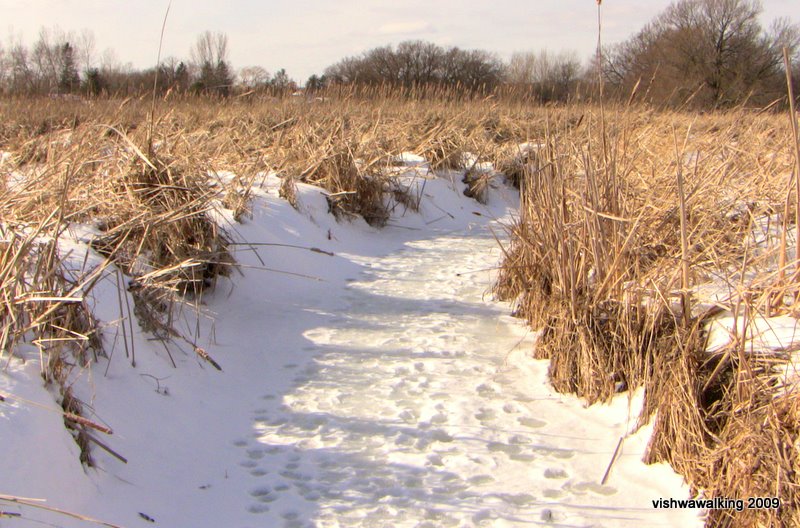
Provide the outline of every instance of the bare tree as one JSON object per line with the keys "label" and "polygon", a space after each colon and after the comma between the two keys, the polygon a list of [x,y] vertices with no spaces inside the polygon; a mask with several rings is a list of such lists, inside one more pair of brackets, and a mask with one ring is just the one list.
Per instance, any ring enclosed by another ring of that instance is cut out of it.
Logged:
{"label": "bare tree", "polygon": [[13,93],[23,93],[32,92],[35,87],[34,73],[30,62],[28,49],[22,43],[20,38],[10,37],[7,53],[9,62],[8,83],[9,90]]}
{"label": "bare tree", "polygon": [[228,37],[223,33],[214,33],[207,31],[199,36],[195,44],[190,51],[192,60],[199,69],[200,73],[196,86],[197,90],[212,92],[224,96],[228,95],[234,80],[228,58]]}
{"label": "bare tree", "polygon": [[120,68],[120,63],[115,51],[111,48],[107,48],[102,52],[100,60],[100,67],[101,71],[111,71],[116,70]]}
{"label": "bare tree", "polygon": [[23,51],[21,43],[17,43],[12,53],[17,77],[25,76],[27,87],[24,91],[42,93],[60,91],[75,91],[80,83],[80,71],[86,72],[91,67],[94,54],[94,37],[90,30],[86,30],[80,35],[64,31],[56,26],[51,28],[41,28],[37,39],[30,50]]}
{"label": "bare tree", "polygon": [[546,50],[538,52],[518,52],[513,54],[506,70],[506,82],[528,90],[542,102],[555,101],[566,101],[577,84],[581,71],[581,63],[574,52],[553,53]]}
{"label": "bare tree", "polygon": [[464,87],[469,91],[478,91],[491,90],[501,82],[503,73],[503,64],[496,55],[482,50],[467,50],[456,54],[455,66],[458,73],[457,78],[457,83]]}
{"label": "bare tree", "polygon": [[768,32],[760,24],[761,3],[756,0],[679,0],[670,6],[630,40],[607,51],[604,71],[607,81],[623,90],[629,90],[636,82],[654,80],[650,93],[655,99],[684,101],[691,94],[696,103],[716,106],[732,104],[751,97],[757,102],[767,102],[782,93],[780,79],[782,75],[781,50],[785,45],[795,52],[798,45],[798,27],[785,20],[776,22]]}
{"label": "bare tree", "polygon": [[66,36],[57,28],[50,30],[46,28],[41,28],[38,39],[34,44],[31,57],[36,75],[37,91],[41,90],[51,92],[57,88],[58,84],[58,79],[61,72],[60,55],[59,51],[60,47],[67,43]]}
{"label": "bare tree", "polygon": [[402,81],[399,60],[391,46],[384,46],[372,50],[366,53],[362,61],[357,64],[350,62],[351,66],[355,66],[358,70],[354,80],[358,82],[372,84],[384,84],[399,85]]}
{"label": "bare tree", "polygon": [[89,29],[83,29],[80,34],[76,37],[76,41],[75,45],[78,64],[81,71],[86,71],[95,66],[95,53],[96,43],[94,33]]}
{"label": "bare tree", "polygon": [[251,66],[240,69],[239,74],[239,81],[246,89],[255,89],[267,86],[270,80],[270,75],[267,70],[260,66]]}
{"label": "bare tree", "polygon": [[10,58],[5,50],[1,44],[0,47],[0,93],[4,92],[8,86],[8,78],[10,67]]}
{"label": "bare tree", "polygon": [[332,83],[339,84],[349,84],[358,81],[358,74],[362,63],[362,59],[357,57],[347,57],[326,68],[324,74]]}
{"label": "bare tree", "polygon": [[214,33],[206,31],[198,37],[196,42],[190,51],[191,57],[196,64],[201,65],[206,63],[216,65],[219,61],[228,61],[228,37],[223,33]]}
{"label": "bare tree", "polygon": [[348,57],[325,69],[325,78],[334,83],[354,83],[376,85],[385,85],[408,88],[433,84],[457,85],[463,89],[472,91],[486,88],[491,89],[501,81],[503,67],[501,61],[493,54],[480,50],[462,50],[456,47],[444,49],[432,43],[421,41],[406,41],[399,44],[396,49],[389,46],[375,48],[357,57]]}
{"label": "bare tree", "polygon": [[403,86],[410,87],[416,85],[424,85],[434,83],[437,79],[442,60],[443,50],[432,43],[417,40],[415,41],[406,41],[399,44],[394,54],[394,61],[396,65],[398,79]]}

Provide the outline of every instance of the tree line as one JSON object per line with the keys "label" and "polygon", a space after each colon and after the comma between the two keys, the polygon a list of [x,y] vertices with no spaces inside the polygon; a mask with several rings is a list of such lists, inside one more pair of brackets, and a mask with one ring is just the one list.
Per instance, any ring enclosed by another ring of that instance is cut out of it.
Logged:
{"label": "tree line", "polygon": [[409,88],[434,84],[443,84],[470,91],[493,89],[503,81],[504,66],[501,60],[491,53],[481,50],[462,50],[457,47],[443,48],[433,43],[416,40],[403,42],[396,47],[388,46],[373,49],[360,56],[346,58],[327,68],[321,81],[323,83],[381,85]]}
{"label": "tree line", "polygon": [[631,38],[606,50],[602,66],[605,82],[623,96],[638,91],[651,101],[681,104],[688,101],[703,107],[723,107],[750,101],[759,104],[767,104],[786,94],[786,77],[783,62],[783,48],[787,49],[794,58],[794,78],[800,80],[797,57],[800,28],[786,19],[778,19],[765,29],[759,21],[762,10],[762,2],[755,0],[681,0],[672,4]]}
{"label": "tree line", "polygon": [[141,70],[120,63],[110,49],[98,56],[93,35],[88,29],[81,33],[65,32],[57,28],[42,28],[35,42],[30,46],[24,45],[20,39],[9,38],[7,46],[0,45],[0,93],[19,95],[52,95],[123,96],[136,95],[156,89],[160,94],[170,91],[220,96],[224,97],[244,88],[268,89],[279,92],[294,90],[297,86],[282,69],[272,76],[260,67],[242,68],[239,81],[229,59],[228,35],[208,31],[201,33],[189,51],[189,58],[185,60],[170,57],[161,61],[157,67]]}
{"label": "tree line", "polygon": [[[690,103],[701,107],[723,107],[748,102],[765,105],[786,95],[782,53],[785,47],[794,59],[793,77],[800,84],[800,27],[783,18],[764,28],[759,21],[763,6],[759,0],[677,0],[628,40],[603,48],[599,54],[584,63],[575,53],[543,51],[514,53],[506,63],[490,51],[445,47],[419,40],[371,49],[357,56],[344,58],[305,81],[305,91],[310,94],[331,87],[383,87],[410,91],[425,87],[442,87],[455,92],[490,93],[501,90],[544,103],[563,102],[597,92],[601,81],[608,96],[671,105]],[[161,61],[157,68],[139,70],[120,65],[109,51],[97,57],[91,32],[73,33],[43,29],[30,48],[10,38],[7,47],[0,46],[0,92],[8,94],[37,94],[132,95],[152,90],[228,96],[235,93],[267,92],[276,95],[296,92],[299,86],[282,68],[271,74],[261,66],[248,66],[235,72],[230,62],[228,39],[224,33],[205,32],[198,36],[186,60],[171,58]]]}

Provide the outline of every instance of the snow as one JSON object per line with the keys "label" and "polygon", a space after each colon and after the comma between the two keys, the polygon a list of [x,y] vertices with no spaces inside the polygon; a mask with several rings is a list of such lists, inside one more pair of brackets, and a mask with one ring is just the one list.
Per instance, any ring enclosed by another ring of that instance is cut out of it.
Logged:
{"label": "snow", "polygon": [[[517,193],[504,187],[492,188],[487,206],[463,196],[464,185],[455,179],[408,177],[421,201],[419,213],[397,209],[387,228],[375,229],[361,220],[338,223],[330,214],[322,190],[298,183],[298,210],[278,197],[279,178],[266,174],[253,192],[252,216],[235,225],[230,211],[219,209],[214,216],[231,233],[240,270],[220,280],[214,293],[176,310],[179,330],[199,342],[224,369],[219,373],[179,341],[166,348],[128,320],[133,303],[123,278],[110,266],[89,297],[93,311],[102,326],[108,358],[74,374],[73,390],[84,403],[90,418],[114,430],[101,440],[129,461],[127,465],[95,446],[96,468],[82,468],[51,391],[41,385],[37,352],[23,344],[0,377],[0,441],[7,452],[0,464],[0,494],[46,499],[46,504],[124,526],[201,527],[470,526],[701,526],[700,511],[652,509],[655,498],[688,498],[689,490],[668,466],[641,464],[649,429],[629,435],[641,402],[641,394],[588,408],[577,398],[558,394],[547,384],[547,363],[530,358],[534,337],[522,322],[509,317],[510,306],[492,301],[487,292],[502,254],[496,240],[518,204]],[[0,501],[1,510],[21,517],[0,517],[1,526],[87,526],[84,522],[34,508]],[[100,265],[101,259],[86,248],[93,228],[75,225],[67,249],[75,270]],[[601,483],[621,437],[626,440],[605,484]],[[401,160],[414,171],[426,162],[404,153]]]}
{"label": "snow", "polygon": [[[747,265],[743,270],[741,264],[717,272],[696,286],[693,293],[696,314],[714,307],[720,311],[706,326],[707,334],[706,351],[711,354],[718,354],[732,349],[739,350],[746,355],[769,356],[789,359],[785,365],[776,364],[776,372],[788,390],[795,390],[800,377],[800,356],[797,345],[800,341],[800,334],[796,314],[791,307],[794,302],[789,290],[784,296],[783,302],[772,316],[766,313],[766,308],[759,303],[757,309],[745,308],[744,298],[748,292],[761,291],[772,286],[771,282],[777,280],[780,263],[779,255],[783,226],[778,215],[763,215],[752,217],[749,204],[731,201],[728,216],[732,221],[743,218],[751,221],[749,235],[746,243],[748,254]],[[786,233],[786,261],[788,265],[784,272],[786,276],[792,276],[796,254],[795,229],[791,226]]]}
{"label": "snow", "polygon": [[0,152],[0,175],[3,175],[4,184],[7,191],[22,191],[27,183],[28,179],[25,175],[18,171],[12,170],[13,162],[13,155],[9,152]]}
{"label": "snow", "polygon": [[399,155],[394,157],[392,161],[397,164],[401,166],[408,167],[415,167],[426,166],[428,165],[427,160],[423,157],[416,154],[412,152],[403,152]]}
{"label": "snow", "polygon": [[745,339],[745,353],[763,353],[769,351],[784,351],[790,349],[793,343],[798,341],[798,335],[797,318],[787,315],[781,315],[767,318],[761,314],[756,314],[746,322],[742,314],[738,316],[728,315],[719,316],[710,322],[707,352],[719,352],[732,343],[735,336]]}
{"label": "snow", "polygon": [[489,174],[494,173],[494,166],[491,162],[485,161],[480,161],[480,156],[471,152],[466,152],[462,154],[461,165],[469,170],[469,171],[479,173],[487,173]]}

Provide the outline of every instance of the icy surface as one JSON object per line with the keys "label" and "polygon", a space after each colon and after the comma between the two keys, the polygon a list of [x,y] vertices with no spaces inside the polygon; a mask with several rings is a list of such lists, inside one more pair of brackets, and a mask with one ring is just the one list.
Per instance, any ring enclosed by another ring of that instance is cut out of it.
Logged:
{"label": "icy surface", "polygon": [[[347,288],[345,307],[321,325],[304,333],[315,351],[314,361],[303,369],[287,366],[294,374],[292,387],[280,400],[270,393],[252,423],[257,436],[241,445],[244,462],[253,469],[252,513],[286,515],[298,525],[343,526],[521,526],[545,521],[567,526],[689,526],[697,515],[669,515],[653,510],[648,499],[663,496],[679,482],[663,468],[640,468],[641,472],[614,476],[604,485],[599,484],[619,437],[625,431],[625,405],[617,405],[607,420],[552,392],[544,382],[546,364],[525,358],[530,336],[498,306],[484,299],[490,273],[470,273],[494,265],[500,256],[496,242],[484,228],[408,243],[401,251],[366,263],[367,270]],[[519,362],[529,363],[528,372],[516,367]],[[633,451],[622,456],[637,459]],[[648,486],[643,495],[637,485]]]}
{"label": "icy surface", "polygon": [[[377,231],[360,221],[338,223],[331,217],[320,189],[298,185],[298,211],[278,197],[279,179],[266,174],[253,195],[252,215],[241,224],[233,223],[230,212],[219,210],[217,220],[233,234],[239,270],[196,305],[175,310],[179,330],[199,341],[224,370],[219,373],[177,343],[168,350],[129,320],[129,295],[123,278],[111,266],[91,294],[91,305],[102,327],[108,357],[76,376],[73,390],[84,402],[89,417],[115,430],[102,440],[129,461],[125,464],[96,447],[96,468],[82,468],[77,461],[77,448],[63,426],[52,391],[41,386],[36,350],[23,345],[0,378],[0,392],[9,398],[0,405],[0,440],[6,452],[0,464],[0,493],[46,500],[46,504],[124,526],[245,527],[635,526],[701,526],[697,511],[653,510],[653,499],[689,497],[681,479],[665,465],[645,466],[640,462],[649,430],[627,437],[604,485],[602,481],[618,443],[630,430],[641,399],[618,398],[610,405],[585,408],[579,400],[553,392],[546,380],[547,363],[531,359],[532,337],[521,321],[509,318],[509,305],[493,302],[487,292],[502,254],[493,235],[503,236],[497,218],[509,220],[519,197],[509,189],[493,189],[487,207],[466,198],[459,179],[432,178],[415,184],[420,213],[397,210],[386,228]],[[19,516],[0,518],[2,527],[87,526],[83,521],[0,500],[0,510]],[[92,229],[75,227],[69,247],[77,267],[98,265],[102,259],[85,251]]]}

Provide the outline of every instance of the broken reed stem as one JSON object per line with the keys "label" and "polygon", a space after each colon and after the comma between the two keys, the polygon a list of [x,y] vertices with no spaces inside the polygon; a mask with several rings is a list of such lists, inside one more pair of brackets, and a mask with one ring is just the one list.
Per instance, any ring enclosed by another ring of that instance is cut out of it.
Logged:
{"label": "broken reed stem", "polygon": [[[784,47],[783,52],[784,65],[786,74],[789,105],[790,118],[793,142],[793,153],[795,160],[795,193],[796,202],[795,206],[796,236],[795,240],[796,248],[800,247],[800,214],[800,144],[797,120],[795,109],[795,98],[792,79],[791,61],[788,48]],[[795,280],[800,272],[800,251],[796,250],[795,263]],[[796,301],[800,293],[800,289],[794,292]]]}
{"label": "broken reed stem", "polygon": [[618,458],[619,453],[625,438],[623,435],[619,439],[615,449],[609,462],[605,472],[601,480],[601,485],[605,485],[610,475],[612,468],[614,464]]}
{"label": "broken reed stem", "polygon": [[681,257],[681,301],[684,325],[688,329],[691,319],[690,280],[690,266],[688,250],[688,229],[687,225],[688,219],[686,201],[686,197],[684,188],[683,163],[677,145],[677,139],[675,136],[675,142],[677,169],[676,179],[680,210]]}
{"label": "broken reed stem", "polygon": [[[120,276],[122,275],[119,269],[117,269],[115,274],[116,280],[119,314],[119,325],[122,329],[123,342],[127,359],[131,357],[128,345],[128,336],[126,322],[127,317],[124,312],[123,307],[123,297],[125,290],[123,286],[125,280]],[[110,366],[110,359],[109,364]]]}
{"label": "broken reed stem", "polygon": [[112,435],[113,431],[109,428],[96,423],[87,419],[83,417],[70,412],[64,412],[63,415],[66,420],[91,428],[108,435]]}
{"label": "broken reed stem", "polygon": [[64,419],[86,426],[108,435],[112,435],[113,431],[109,428],[92,421],[86,418],[64,410],[59,409],[55,409],[43,404],[8,393],[0,393],[0,402],[7,402],[10,400],[14,400],[22,402],[47,411],[61,415]]}
{"label": "broken reed stem", "polygon": [[124,528],[120,526],[83,515],[58,508],[48,506],[44,504],[44,499],[38,499],[18,497],[10,495],[0,494],[0,501],[4,501],[10,503],[22,505],[55,513],[76,519],[81,521],[88,522],[112,528]]}
{"label": "broken reed stem", "polygon": [[87,439],[93,443],[121,462],[127,465],[128,461],[126,458],[106,444],[87,432],[85,435]]}
{"label": "broken reed stem", "polygon": [[155,71],[152,100],[148,130],[147,144],[148,152],[148,157],[152,157],[153,153],[153,136],[154,130],[158,83],[160,67],[160,60],[162,49],[164,34],[167,20],[171,5],[171,0],[169,1],[162,23]]}
{"label": "broken reed stem", "polygon": [[[601,118],[601,132],[603,155],[604,171],[609,171],[609,166],[608,135],[607,136],[605,109],[604,94],[603,62],[602,39],[602,0],[597,0],[597,13],[598,33],[596,57],[598,74],[599,105]],[[616,195],[612,199],[612,204],[616,206]],[[613,184],[615,185],[616,176],[612,173]],[[616,207],[612,205],[612,209],[616,214]]]}
{"label": "broken reed stem", "polygon": [[681,295],[681,299],[684,319],[684,323],[688,328],[691,318],[690,283],[690,269],[688,249],[687,218],[687,213],[682,171],[680,169],[677,176],[681,218],[680,216],[682,268]]}
{"label": "broken reed stem", "polygon": [[787,254],[787,235],[789,227],[789,213],[792,182],[794,175],[794,171],[792,171],[784,205],[780,240],[777,282],[776,285],[776,290],[770,297],[768,307],[768,316],[774,316],[776,308],[784,304],[785,278],[785,274]]}

